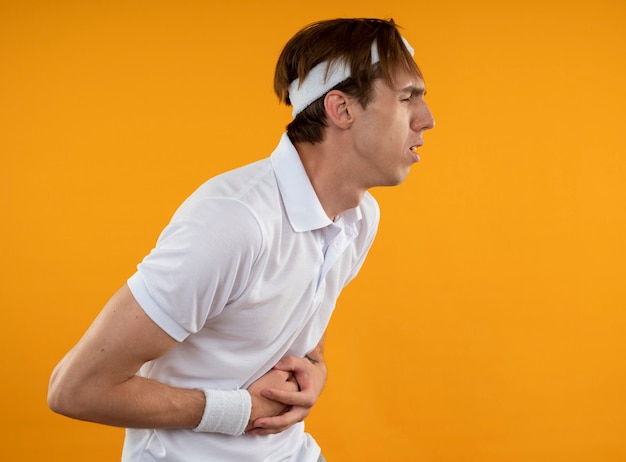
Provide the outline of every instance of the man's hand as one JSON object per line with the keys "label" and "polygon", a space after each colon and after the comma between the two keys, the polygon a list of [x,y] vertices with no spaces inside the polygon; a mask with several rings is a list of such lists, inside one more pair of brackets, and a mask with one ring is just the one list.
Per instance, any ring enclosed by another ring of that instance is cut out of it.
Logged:
{"label": "man's hand", "polygon": [[[300,358],[292,356],[285,356],[268,374],[275,372],[289,375],[281,375],[282,381],[294,379],[295,390],[285,386],[279,382],[279,386],[269,385],[261,389],[261,396],[274,403],[282,405],[281,412],[264,414],[254,412],[254,400],[253,404],[253,415],[261,416],[255,420],[251,418],[253,428],[247,430],[247,434],[258,435],[264,435],[282,432],[294,424],[302,421],[307,417],[322,391],[326,381],[326,367],[320,355],[315,355],[315,359],[311,356]],[[250,386],[257,386],[258,381]]]}
{"label": "man's hand", "polygon": [[262,393],[265,389],[271,389],[280,390],[285,393],[292,393],[297,392],[299,388],[293,373],[274,368],[252,383],[248,388],[252,402],[252,410],[250,420],[246,432],[251,433],[255,420],[264,417],[281,415],[290,410],[290,405],[263,396]]}

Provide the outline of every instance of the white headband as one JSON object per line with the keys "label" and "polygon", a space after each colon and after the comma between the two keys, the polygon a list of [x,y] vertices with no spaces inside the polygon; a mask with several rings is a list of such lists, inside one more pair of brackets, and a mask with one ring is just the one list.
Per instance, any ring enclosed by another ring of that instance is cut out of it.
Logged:
{"label": "white headband", "polygon": [[[291,82],[289,86],[289,98],[292,105],[292,115],[295,117],[312,103],[337,85],[351,76],[350,71],[350,67],[342,60],[333,63],[330,69],[328,69],[328,62],[322,62],[312,68],[301,84],[299,78]],[[376,40],[372,43],[371,50],[371,65],[378,63],[380,59],[378,53]],[[402,38],[405,45],[411,56],[414,56],[414,50],[406,40]]]}

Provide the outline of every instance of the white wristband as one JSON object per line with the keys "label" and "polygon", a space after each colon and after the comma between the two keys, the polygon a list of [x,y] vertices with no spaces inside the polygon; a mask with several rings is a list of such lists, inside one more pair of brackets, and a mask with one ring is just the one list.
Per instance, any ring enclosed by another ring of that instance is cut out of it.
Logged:
{"label": "white wristband", "polygon": [[229,390],[203,389],[205,396],[205,409],[201,420],[197,427],[192,430],[196,432],[205,432],[220,433],[232,436],[238,436],[244,433],[249,421],[252,407],[250,393],[246,390]]}

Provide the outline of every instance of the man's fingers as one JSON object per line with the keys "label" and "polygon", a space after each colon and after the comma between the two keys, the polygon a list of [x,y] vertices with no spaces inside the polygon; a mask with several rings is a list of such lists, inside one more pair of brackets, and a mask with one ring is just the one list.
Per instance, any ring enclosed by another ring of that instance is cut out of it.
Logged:
{"label": "man's fingers", "polygon": [[262,418],[257,419],[254,423],[254,428],[250,433],[254,432],[256,434],[256,429],[273,430],[280,432],[294,424],[302,421],[309,415],[310,408],[294,407],[291,410],[279,416],[274,417]]}
{"label": "man's fingers", "polygon": [[321,386],[325,380],[325,369],[319,369],[319,366],[309,359],[292,356],[285,356],[272,368],[277,372],[288,373],[286,381],[294,386],[292,390],[283,386],[269,383],[261,389],[260,394],[265,399],[288,406],[289,410],[280,415],[257,418],[252,424],[252,428],[246,432],[251,435],[266,435],[280,433],[295,424],[304,420],[309,414],[319,395],[321,389],[318,385],[320,374],[322,370]]}
{"label": "man's fingers", "polygon": [[251,435],[267,435],[280,433],[290,427],[286,427],[277,429],[268,429],[257,427],[259,428],[254,428],[248,431],[246,431],[246,434]]}
{"label": "man's fingers", "polygon": [[282,358],[278,362],[274,367],[274,369],[293,372],[296,368],[298,358],[291,356],[286,356]]}
{"label": "man's fingers", "polygon": [[277,389],[269,388],[262,390],[261,395],[265,398],[291,406],[296,406],[308,408],[312,407],[315,404],[316,398],[314,394],[303,391],[293,392]]}
{"label": "man's fingers", "polygon": [[297,372],[295,371],[301,372],[306,370],[310,366],[315,364],[307,357],[302,358],[294,356],[284,356],[274,367],[274,369],[284,371]]}

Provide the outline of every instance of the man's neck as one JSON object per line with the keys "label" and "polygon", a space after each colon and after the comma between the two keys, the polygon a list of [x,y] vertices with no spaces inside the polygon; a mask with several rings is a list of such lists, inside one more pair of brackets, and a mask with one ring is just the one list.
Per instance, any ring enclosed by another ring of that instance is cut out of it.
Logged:
{"label": "man's neck", "polygon": [[323,142],[314,144],[302,142],[296,142],[295,146],[309,179],[324,210],[330,219],[333,220],[347,210],[358,206],[367,190],[358,187],[350,181],[350,173],[343,162],[343,153],[341,148],[332,149],[327,142]]}

